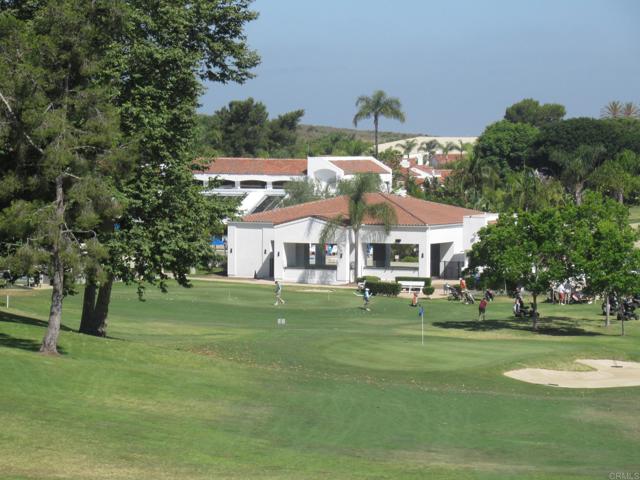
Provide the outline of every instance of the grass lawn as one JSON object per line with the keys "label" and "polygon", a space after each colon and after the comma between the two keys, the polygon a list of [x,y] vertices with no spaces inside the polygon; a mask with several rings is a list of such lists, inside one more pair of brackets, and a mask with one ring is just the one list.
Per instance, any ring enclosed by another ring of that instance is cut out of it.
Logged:
{"label": "grass lawn", "polygon": [[[407,299],[373,298],[371,313],[360,310],[361,299],[347,289],[328,293],[304,292],[312,288],[285,286],[285,306],[274,307],[272,287],[197,281],[193,289],[172,288],[168,295],[149,289],[146,302],[138,302],[134,288],[116,285],[110,315],[109,340],[76,334],[81,298],[66,299],[60,358],[45,357],[35,353],[44,332],[49,292],[12,298],[10,310],[0,308],[0,479],[332,479],[343,478],[368,479],[512,479],[609,478],[609,472],[640,472],[640,388],[587,390],[555,388],[524,383],[503,376],[502,372],[521,366],[571,367],[574,358],[610,358],[640,361],[640,322],[628,322],[626,337],[620,337],[618,323],[603,329],[598,305],[570,306],[542,305],[542,333],[529,332],[528,324],[510,320],[510,300],[499,300],[489,305],[486,323],[475,323],[476,307],[442,301],[426,301],[426,342],[421,347],[419,318]],[[286,317],[287,327],[276,329],[276,318]]]}
{"label": "grass lawn", "polygon": [[640,206],[633,206],[629,208],[630,214],[629,219],[630,223],[640,223]]}

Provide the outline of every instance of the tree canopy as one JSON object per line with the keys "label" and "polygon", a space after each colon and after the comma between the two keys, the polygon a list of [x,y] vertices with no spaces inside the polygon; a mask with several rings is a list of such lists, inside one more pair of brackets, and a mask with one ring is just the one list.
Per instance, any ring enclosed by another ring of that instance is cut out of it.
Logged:
{"label": "tree canopy", "polygon": [[566,114],[565,106],[558,104],[545,104],[541,105],[538,101],[531,98],[527,98],[507,108],[505,114],[504,119],[510,122],[517,123],[525,123],[537,127],[541,127],[550,123],[560,121]]}
{"label": "tree canopy", "polygon": [[223,107],[212,116],[198,115],[199,135],[197,142],[201,149],[199,153],[211,156],[254,157],[266,156],[275,157],[294,157],[297,138],[296,130],[300,120],[304,114],[304,110],[297,110],[280,115],[270,120],[266,106],[262,102],[258,102],[251,98],[240,101],[231,101],[228,105]]}

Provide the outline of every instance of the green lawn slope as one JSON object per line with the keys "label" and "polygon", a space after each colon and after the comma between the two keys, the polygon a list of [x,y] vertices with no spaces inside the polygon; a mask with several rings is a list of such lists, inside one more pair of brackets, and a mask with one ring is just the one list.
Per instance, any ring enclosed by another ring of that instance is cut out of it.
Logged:
{"label": "green lawn slope", "polygon": [[[10,310],[0,307],[0,479],[424,479],[547,479],[608,478],[609,472],[640,472],[640,388],[586,390],[562,389],[524,383],[503,376],[504,371],[523,366],[577,368],[571,361],[577,358],[610,358],[640,361],[640,322],[628,322],[626,337],[620,337],[617,322],[605,330],[597,306],[542,306],[541,333],[531,333],[527,323],[510,319],[511,301],[502,299],[489,305],[486,322],[476,323],[477,307],[442,301],[426,300],[426,345],[420,345],[420,321],[407,299],[373,298],[371,312],[360,310],[361,299],[348,290],[318,293],[305,286],[285,286],[285,306],[274,307],[272,287],[197,281],[192,289],[173,287],[167,295],[149,289],[145,302],[138,301],[134,287],[115,286],[107,340],[76,334],[81,298],[67,297],[60,344],[63,354],[57,359],[36,354],[45,326],[49,292],[12,298]],[[286,318],[286,328],[276,328],[276,318]]]}

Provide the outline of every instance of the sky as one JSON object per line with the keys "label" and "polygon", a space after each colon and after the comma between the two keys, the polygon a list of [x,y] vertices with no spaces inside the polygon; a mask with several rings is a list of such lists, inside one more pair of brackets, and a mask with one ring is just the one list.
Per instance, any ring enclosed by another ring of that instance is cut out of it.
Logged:
{"label": "sky", "polygon": [[[356,98],[379,89],[400,99],[406,116],[405,124],[394,120],[380,119],[380,130],[437,135],[479,135],[487,125],[502,118],[506,107],[524,98],[566,105],[567,117],[599,116],[601,108],[611,100],[640,102],[640,0],[256,0],[250,7],[261,15],[246,27],[247,42],[261,57],[261,63],[254,71],[256,77],[242,85],[206,83],[199,112],[213,113],[233,100],[242,100],[251,97],[265,104],[271,116],[302,108],[306,111],[301,123],[339,127],[352,127]],[[372,129],[372,121],[362,121],[357,128]]]}

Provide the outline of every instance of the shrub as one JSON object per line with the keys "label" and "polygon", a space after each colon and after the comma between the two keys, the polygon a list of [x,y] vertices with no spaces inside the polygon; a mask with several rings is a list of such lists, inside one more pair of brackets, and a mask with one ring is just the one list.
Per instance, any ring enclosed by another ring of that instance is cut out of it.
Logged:
{"label": "shrub", "polygon": [[368,275],[366,276],[365,276],[357,278],[357,282],[359,283],[365,281],[367,282],[367,284],[381,281],[380,277],[376,276]]}
{"label": "shrub", "polygon": [[379,281],[377,282],[367,283],[367,287],[369,288],[371,294],[376,295],[396,296],[400,294],[401,288],[400,284],[393,282],[383,282]]}
{"label": "shrub", "polygon": [[419,261],[417,256],[405,256],[399,261],[401,262],[412,263],[416,263]]}
{"label": "shrub", "polygon": [[422,293],[425,295],[430,295],[434,293],[435,289],[433,286],[427,286],[425,285],[422,290]]}

